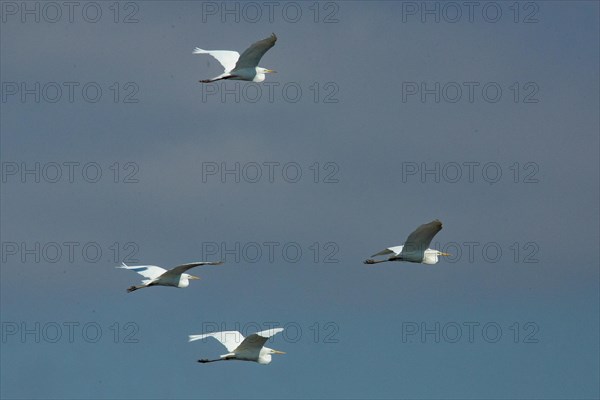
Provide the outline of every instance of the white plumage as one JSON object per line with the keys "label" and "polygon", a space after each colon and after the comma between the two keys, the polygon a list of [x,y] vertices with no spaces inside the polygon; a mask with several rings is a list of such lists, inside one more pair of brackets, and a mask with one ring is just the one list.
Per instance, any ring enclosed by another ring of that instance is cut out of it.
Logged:
{"label": "white plumage", "polygon": [[261,364],[269,364],[272,360],[272,354],[286,354],[282,352],[263,346],[269,338],[284,330],[283,328],[275,328],[255,333],[245,338],[239,331],[226,331],[195,335],[189,335],[189,342],[203,339],[208,337],[212,337],[219,341],[227,349],[228,353],[221,355],[219,359],[207,360],[209,359],[201,359],[197,362],[204,363],[231,360],[252,361]]}
{"label": "white plumage", "polygon": [[208,83],[223,79],[243,80],[257,82],[261,82],[265,80],[265,74],[277,72],[272,70],[264,68],[258,66],[258,64],[265,53],[275,44],[277,37],[273,34],[268,38],[264,39],[253,44],[240,55],[238,52],[226,50],[206,50],[196,47],[192,54],[208,54],[215,58],[224,67],[224,72],[220,75],[211,79],[200,80],[203,83]]}
{"label": "white plumage", "polygon": [[197,262],[180,265],[169,270],[153,265],[129,266],[124,263],[116,268],[120,268],[135,271],[147,279],[142,280],[142,285],[129,287],[126,291],[131,292],[143,288],[154,286],[171,286],[181,288],[189,287],[189,280],[199,279],[201,278],[185,273],[186,271],[197,266],[206,265],[219,265],[224,262],[221,261],[217,262]]}
{"label": "white plumage", "polygon": [[364,261],[365,264],[373,264],[390,261],[402,261],[429,264],[435,264],[439,261],[438,257],[451,255],[434,249],[430,249],[429,246],[433,238],[442,228],[442,223],[438,219],[431,222],[420,226],[407,237],[404,245],[389,247],[371,256],[373,257],[391,255],[389,258],[382,260],[369,259]]}

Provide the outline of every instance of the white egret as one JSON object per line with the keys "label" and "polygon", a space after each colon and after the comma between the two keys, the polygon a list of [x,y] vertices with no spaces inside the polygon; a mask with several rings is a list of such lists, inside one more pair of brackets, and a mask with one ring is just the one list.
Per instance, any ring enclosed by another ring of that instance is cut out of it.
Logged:
{"label": "white egret", "polygon": [[442,223],[437,219],[431,222],[420,226],[408,236],[404,245],[396,246],[387,248],[371,256],[374,257],[392,254],[392,256],[386,259],[380,260],[369,259],[364,261],[365,264],[372,264],[390,261],[402,261],[427,264],[436,264],[438,261],[438,256],[449,256],[451,255],[434,249],[430,249],[429,246],[433,238],[442,228]]}
{"label": "white egret", "polygon": [[256,42],[243,52],[241,56],[238,52],[225,50],[204,50],[197,47],[194,49],[193,54],[208,54],[215,58],[225,69],[224,73],[214,78],[199,81],[203,83],[208,83],[223,79],[245,80],[246,81],[261,82],[265,80],[265,74],[277,72],[272,70],[257,66],[263,56],[275,43],[278,37],[273,33],[270,37]]}
{"label": "white egret", "polygon": [[210,333],[198,335],[189,335],[189,342],[202,339],[209,337],[213,337],[227,348],[228,353],[220,356],[220,358],[211,360],[207,359],[201,359],[197,362],[204,363],[231,360],[252,361],[261,364],[269,364],[272,360],[272,354],[287,354],[284,352],[272,349],[264,346],[267,340],[272,336],[284,330],[283,328],[275,328],[255,333],[245,338],[239,331],[226,331]]}
{"label": "white egret", "polygon": [[127,289],[127,292],[131,292],[142,288],[146,288],[152,286],[172,286],[182,288],[189,287],[189,280],[201,279],[200,278],[186,273],[186,271],[197,266],[206,265],[220,265],[224,263],[220,261],[218,262],[197,262],[180,265],[169,270],[156,266],[151,265],[133,266],[129,266],[124,263],[116,268],[121,268],[134,271],[148,279],[142,280],[143,285],[137,286],[132,286]]}

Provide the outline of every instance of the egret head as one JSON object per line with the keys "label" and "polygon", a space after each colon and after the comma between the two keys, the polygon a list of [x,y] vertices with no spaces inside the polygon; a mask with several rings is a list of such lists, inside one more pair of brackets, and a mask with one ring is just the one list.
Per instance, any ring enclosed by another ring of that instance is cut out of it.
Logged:
{"label": "egret head", "polygon": [[264,347],[261,351],[260,354],[258,361],[261,364],[269,364],[272,362],[272,358],[271,354],[285,354],[287,353],[276,350]]}
{"label": "egret head", "polygon": [[440,256],[450,256],[450,254],[442,252],[438,250],[431,249],[427,249],[424,253],[422,263],[427,264],[433,264],[431,265],[438,263],[439,259],[437,258]]}
{"label": "egret head", "polygon": [[270,73],[276,73],[277,71],[260,67],[257,67],[258,72],[263,74]]}
{"label": "egret head", "polygon": [[199,280],[200,278],[186,273],[182,273],[180,279],[180,287],[185,287],[189,286],[189,281],[192,280]]}
{"label": "egret head", "polygon": [[179,282],[177,286],[181,288],[185,288],[189,286],[189,281],[192,280],[196,279],[200,279],[200,278],[186,273],[182,273],[180,277]]}
{"label": "egret head", "polygon": [[270,73],[275,73],[276,71],[259,67],[255,67],[256,74],[253,80],[253,82],[263,82],[266,78],[265,74]]}

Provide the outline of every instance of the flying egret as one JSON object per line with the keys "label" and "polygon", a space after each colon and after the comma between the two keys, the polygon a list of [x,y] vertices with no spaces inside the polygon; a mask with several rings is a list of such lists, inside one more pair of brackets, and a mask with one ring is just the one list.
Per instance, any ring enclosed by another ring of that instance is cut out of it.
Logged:
{"label": "flying egret", "polygon": [[442,223],[437,219],[431,222],[420,226],[408,236],[404,245],[396,246],[387,248],[371,256],[374,257],[391,254],[394,254],[387,259],[381,260],[368,259],[363,262],[366,264],[372,264],[390,261],[402,261],[427,264],[436,264],[438,261],[438,256],[449,256],[451,255],[434,249],[430,249],[429,246],[433,238],[442,228]]}
{"label": "flying egret", "polygon": [[169,270],[156,266],[151,265],[141,266],[129,266],[124,263],[120,266],[116,267],[134,271],[148,279],[142,280],[143,285],[137,286],[132,286],[127,289],[127,292],[131,292],[143,288],[154,286],[172,286],[182,288],[189,287],[189,280],[199,279],[201,278],[185,273],[186,271],[197,266],[206,265],[220,265],[224,263],[221,261],[217,262],[197,262],[180,265]]}
{"label": "flying egret", "polygon": [[197,47],[194,49],[193,54],[208,54],[215,58],[225,69],[224,73],[214,78],[199,81],[203,83],[208,83],[223,79],[245,80],[246,81],[261,82],[265,80],[265,74],[277,72],[272,70],[259,67],[258,64],[263,56],[275,43],[277,38],[274,32],[270,37],[256,42],[243,52],[241,56],[238,52],[225,50],[204,50]]}
{"label": "flying egret", "polygon": [[197,362],[204,363],[231,360],[252,361],[261,364],[269,364],[272,360],[271,354],[287,354],[284,352],[272,349],[264,346],[267,340],[272,336],[284,330],[284,328],[275,328],[255,333],[245,338],[239,331],[226,331],[210,333],[198,335],[189,335],[189,342],[206,338],[207,337],[213,337],[227,348],[228,353],[220,356],[220,358],[211,360],[207,359],[201,359]]}

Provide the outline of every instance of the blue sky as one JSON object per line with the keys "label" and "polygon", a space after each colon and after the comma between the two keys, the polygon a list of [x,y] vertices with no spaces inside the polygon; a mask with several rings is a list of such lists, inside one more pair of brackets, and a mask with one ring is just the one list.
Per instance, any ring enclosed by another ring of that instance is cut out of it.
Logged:
{"label": "blue sky", "polygon": [[[10,398],[599,398],[599,192],[598,3],[588,2],[484,2],[470,10],[460,3],[384,2],[275,2],[272,10],[262,3],[140,1],[125,3],[78,3],[71,11],[60,3],[1,2],[1,213],[1,397]],[[285,352],[267,366],[238,362],[199,365],[196,359],[223,354],[216,341],[187,342],[187,336],[220,328],[250,333],[272,326],[287,328],[267,345]],[[240,50],[275,31],[279,39],[259,65],[279,71],[261,85],[233,81],[204,86],[197,82],[222,72],[214,58],[192,55],[193,48]],[[445,226],[433,244],[454,255],[433,266],[399,263],[365,266],[361,261],[387,246],[398,245],[420,224],[440,218]],[[140,280],[137,274],[113,268],[121,262],[170,266],[202,260],[225,260],[225,265],[195,269],[201,278],[186,289],[153,288],[129,294],[124,289]]]}

